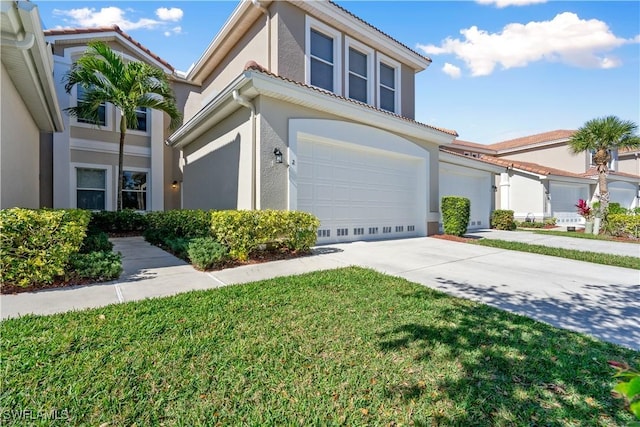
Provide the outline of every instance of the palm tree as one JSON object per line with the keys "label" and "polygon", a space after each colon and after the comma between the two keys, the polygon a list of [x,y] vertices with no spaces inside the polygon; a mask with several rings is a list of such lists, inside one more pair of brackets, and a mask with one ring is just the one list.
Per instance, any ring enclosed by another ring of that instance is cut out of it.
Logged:
{"label": "palm tree", "polygon": [[608,212],[609,194],[607,183],[608,165],[611,159],[611,150],[623,148],[635,148],[640,147],[640,138],[636,134],[638,127],[635,122],[622,120],[616,116],[608,116],[594,119],[588,121],[574,133],[569,142],[570,147],[574,153],[580,153],[588,150],[594,153],[593,158],[598,174],[599,196],[600,202],[599,215],[606,223],[606,216]]}
{"label": "palm tree", "polygon": [[127,62],[103,42],[90,42],[86,53],[77,60],[64,78],[66,92],[70,93],[74,85],[81,86],[84,93],[82,99],[78,101],[77,106],[65,109],[69,114],[97,124],[100,122],[99,112],[102,104],[109,103],[115,106],[120,113],[119,168],[117,202],[117,211],[122,210],[122,194],[124,177],[123,158],[125,136],[131,125],[135,129],[137,122],[136,110],[141,108],[156,109],[167,113],[170,118],[170,128],[175,129],[180,123],[181,119],[167,75],[161,70],[145,63],[133,61]]}

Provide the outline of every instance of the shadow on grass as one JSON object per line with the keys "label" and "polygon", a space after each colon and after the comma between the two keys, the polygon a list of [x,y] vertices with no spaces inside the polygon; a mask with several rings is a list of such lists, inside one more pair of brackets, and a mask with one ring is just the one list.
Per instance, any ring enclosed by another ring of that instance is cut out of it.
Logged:
{"label": "shadow on grass", "polygon": [[[455,291],[456,295],[473,300],[480,301],[489,305],[536,319],[558,327],[586,333],[599,339],[628,347],[640,351],[640,328],[636,320],[640,318],[640,286],[633,286],[617,284],[595,285],[585,284],[583,293],[566,291],[556,296],[537,298],[527,291],[514,291],[508,286],[491,286],[462,283],[448,279],[436,278],[443,289]],[[504,287],[505,291],[500,290]]]}
{"label": "shadow on grass", "polygon": [[[415,419],[415,425],[548,425],[571,425],[591,419],[590,425],[626,425],[629,419],[620,402],[611,396],[611,373],[606,361],[624,354],[624,350],[614,351],[606,344],[566,331],[556,331],[552,327],[521,317],[498,312],[488,307],[461,302],[458,307],[437,309],[438,322],[408,323],[379,334],[379,349],[385,353],[393,353],[414,359],[416,363],[432,367],[435,363],[443,366],[436,377],[427,379],[427,384],[414,378],[387,387],[385,394],[409,400],[419,398],[432,400],[434,405],[445,402],[457,410],[435,412],[425,419]],[[412,298],[418,295],[406,295]]]}

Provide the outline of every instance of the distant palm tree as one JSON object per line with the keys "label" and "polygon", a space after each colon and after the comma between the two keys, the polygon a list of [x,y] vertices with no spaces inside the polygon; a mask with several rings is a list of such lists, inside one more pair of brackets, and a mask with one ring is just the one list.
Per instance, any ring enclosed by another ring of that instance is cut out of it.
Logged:
{"label": "distant palm tree", "polygon": [[635,122],[622,120],[615,116],[592,119],[588,121],[574,133],[570,140],[569,145],[574,153],[580,153],[588,150],[593,152],[593,158],[598,174],[599,196],[600,202],[599,215],[606,223],[609,201],[609,194],[607,182],[608,164],[611,159],[611,151],[616,149],[640,147],[640,138],[636,133],[638,126]]}
{"label": "distant palm tree", "polygon": [[64,77],[66,93],[70,93],[75,84],[83,88],[83,98],[78,100],[77,106],[65,109],[71,115],[96,124],[100,123],[100,108],[105,103],[110,103],[118,109],[121,115],[118,165],[119,169],[117,201],[117,210],[122,210],[122,194],[124,177],[123,162],[124,143],[127,129],[136,128],[138,123],[136,111],[143,107],[149,109],[156,109],[167,113],[170,118],[170,128],[175,129],[180,124],[181,116],[175,102],[175,98],[166,74],[161,70],[143,62],[131,61],[127,62],[103,42],[90,42],[86,53],[81,56]]}

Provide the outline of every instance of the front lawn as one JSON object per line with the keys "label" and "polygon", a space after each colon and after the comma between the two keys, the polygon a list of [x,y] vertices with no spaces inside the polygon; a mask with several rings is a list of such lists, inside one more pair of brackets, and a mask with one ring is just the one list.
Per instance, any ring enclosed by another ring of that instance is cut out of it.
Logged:
{"label": "front lawn", "polygon": [[451,297],[407,281],[359,268],[347,268],[175,296],[46,317],[30,316],[1,322],[2,394],[2,425],[76,425],[409,425],[522,426],[537,425],[627,425],[632,419],[610,391],[614,383],[608,359],[637,364],[640,353],[472,302]]}
{"label": "front lawn", "polygon": [[537,230],[529,230],[532,232],[537,234],[546,235],[551,235],[565,237],[569,237],[587,239],[595,240],[614,241],[618,242],[620,241],[628,243],[640,244],[640,240],[636,239],[628,238],[627,239],[623,238],[599,234],[597,235],[581,232],[570,232],[549,230],[545,231]]}

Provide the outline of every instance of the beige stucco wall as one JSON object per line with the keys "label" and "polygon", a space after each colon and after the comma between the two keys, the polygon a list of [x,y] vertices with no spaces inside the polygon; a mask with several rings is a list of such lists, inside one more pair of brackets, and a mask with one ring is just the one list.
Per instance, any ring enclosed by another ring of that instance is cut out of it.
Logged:
{"label": "beige stucco wall", "polygon": [[39,149],[40,158],[39,162],[40,168],[40,207],[53,207],[53,133],[41,133],[40,136],[40,151]]}
{"label": "beige stucco wall", "polygon": [[621,155],[617,162],[617,171],[621,172],[635,175],[640,176],[640,155],[636,156],[636,154],[632,154],[628,155]]}
{"label": "beige stucco wall", "polygon": [[2,63],[1,70],[1,84],[2,92],[0,108],[0,114],[2,122],[0,128],[0,208],[20,207],[39,208],[39,156],[40,132],[31,115],[10,78],[6,69]]}
{"label": "beige stucco wall", "polygon": [[266,67],[267,60],[266,53],[266,36],[267,32],[264,24],[264,20],[257,20],[231,51],[216,67],[213,71],[203,82],[202,99],[204,103],[214,97],[232,81],[240,75],[244,70],[245,66],[248,61],[252,60]]}
{"label": "beige stucco wall", "polygon": [[305,48],[305,12],[288,2],[276,1],[270,7],[276,23],[277,35],[277,44],[275,44],[277,55],[277,59],[274,65],[273,71],[280,76],[289,78],[295,81],[304,82],[305,78],[304,52]]}
{"label": "beige stucco wall", "polygon": [[510,171],[510,209],[514,211],[514,215],[517,220],[524,220],[529,215],[533,215],[538,219],[544,216],[544,185],[538,179],[516,172]]}
{"label": "beige stucco wall", "polygon": [[573,154],[566,143],[553,146],[547,146],[515,153],[501,154],[496,157],[534,163],[575,173],[584,173],[588,167],[587,163],[588,161],[586,152],[578,154]]}
{"label": "beige stucco wall", "polygon": [[243,108],[239,109],[184,148],[182,154],[186,163],[183,170],[182,207],[186,209],[250,209],[252,200],[251,181],[251,145],[252,135],[249,109]]}

